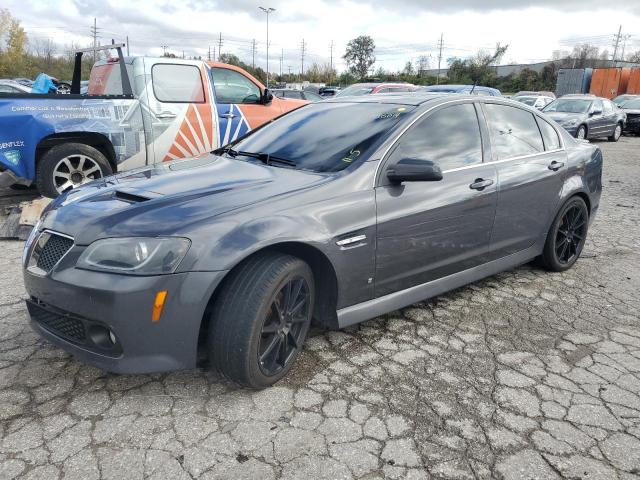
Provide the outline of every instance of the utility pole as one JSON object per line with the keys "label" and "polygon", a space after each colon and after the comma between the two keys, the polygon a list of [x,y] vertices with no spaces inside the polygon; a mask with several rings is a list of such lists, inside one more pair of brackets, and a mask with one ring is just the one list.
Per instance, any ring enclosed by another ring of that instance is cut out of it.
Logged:
{"label": "utility pole", "polygon": [[182,58],[185,59],[185,54],[183,49],[182,52]]}
{"label": "utility pole", "polygon": [[221,57],[221,49],[223,44],[222,35],[220,31],[219,35],[218,50],[218,61],[220,61]]}
{"label": "utility pole", "polygon": [[209,44],[208,51],[208,61],[212,60],[211,59],[211,47]]}
{"label": "utility pole", "polygon": [[291,74],[292,66],[288,65],[290,66],[287,66],[288,70],[288,81],[291,81]]}
{"label": "utility pole", "polygon": [[438,59],[438,68],[436,84],[439,84],[440,74],[442,56],[443,44],[443,33],[441,33],[441,35],[440,39],[438,43],[439,50]]}
{"label": "utility pole", "polygon": [[266,31],[267,41],[266,52],[267,56],[266,61],[266,71],[267,69],[266,76],[267,76],[266,81],[266,87],[269,88],[269,14],[275,11],[275,8],[268,7],[264,7],[260,6],[259,9],[266,13],[267,24],[266,27],[267,27]]}
{"label": "utility pole", "polygon": [[282,81],[282,75],[283,57],[283,49],[281,50],[280,63],[280,81]]}
{"label": "utility pole", "polygon": [[301,81],[304,74],[304,61],[306,50],[306,44],[304,39],[302,39],[301,48]]}
{"label": "utility pole", "polygon": [[163,48],[163,57],[166,57],[168,45],[161,45],[161,48]]}
{"label": "utility pole", "polygon": [[621,38],[621,26],[620,24],[619,29],[617,35],[614,35],[615,44],[614,49],[613,58],[612,56],[613,63],[612,67],[613,66],[615,66],[616,59],[617,57],[618,49]]}
{"label": "utility pole", "polygon": [[130,56],[129,43],[129,39],[127,34],[126,38],[127,52],[127,56]]}
{"label": "utility pole", "polygon": [[252,41],[252,68],[256,69],[255,68],[255,61],[256,45],[256,41],[254,38]]}
{"label": "utility pole", "polygon": [[93,27],[91,27],[91,33],[93,37],[93,62],[95,63],[97,59],[97,42],[98,34],[97,21],[95,17],[94,18]]}
{"label": "utility pole", "polygon": [[333,72],[333,54],[334,42],[332,39],[330,46],[330,64],[329,79],[329,83],[331,84]]}

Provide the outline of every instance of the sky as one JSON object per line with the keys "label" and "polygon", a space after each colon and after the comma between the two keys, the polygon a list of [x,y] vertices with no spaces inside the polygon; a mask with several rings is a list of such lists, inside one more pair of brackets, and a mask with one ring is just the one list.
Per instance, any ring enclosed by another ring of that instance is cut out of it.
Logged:
{"label": "sky", "polygon": [[432,0],[306,0],[183,0],[3,0],[2,5],[20,20],[31,40],[51,39],[58,44],[59,54],[71,43],[86,48],[92,43],[90,30],[95,16],[101,43],[123,42],[128,35],[131,55],[161,55],[165,46],[168,52],[179,55],[207,57],[209,49],[217,51],[221,34],[223,53],[234,53],[250,65],[252,61],[252,40],[256,41],[255,66],[267,67],[267,18],[258,6],[276,8],[269,16],[269,71],[279,72],[282,57],[282,71],[297,73],[301,67],[301,46],[303,38],[306,46],[305,68],[313,63],[329,63],[333,42],[333,64],[340,72],[346,68],[342,59],[347,41],[360,35],[370,35],[376,43],[376,68],[381,67],[391,71],[400,69],[409,61],[417,62],[421,54],[430,57],[430,68],[437,68],[438,40],[443,37],[442,67],[449,58],[471,56],[480,49],[492,50],[498,42],[510,45],[501,63],[532,63],[549,59],[554,50],[571,50],[574,44],[588,42],[613,51],[612,39],[622,25],[622,35],[630,35],[625,46],[627,53],[640,49],[640,0],[617,0],[613,2],[598,0]]}

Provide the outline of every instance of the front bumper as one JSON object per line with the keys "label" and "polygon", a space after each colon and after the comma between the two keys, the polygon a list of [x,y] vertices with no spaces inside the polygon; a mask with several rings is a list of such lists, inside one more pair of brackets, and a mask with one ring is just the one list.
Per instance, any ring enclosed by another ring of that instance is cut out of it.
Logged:
{"label": "front bumper", "polygon": [[27,185],[31,183],[30,181],[21,178],[15,175],[12,171],[8,170],[0,171],[0,188],[10,186],[16,184],[25,184]]}
{"label": "front bumper", "polygon": [[[195,368],[196,364],[199,330],[208,300],[226,272],[193,272],[147,277],[127,276],[68,268],[45,276],[40,276],[24,270],[25,287],[31,299],[27,301],[33,329],[50,342],[69,352],[82,361],[107,371],[119,373],[145,373]],[[159,322],[152,322],[151,317],[155,294],[162,289],[169,293]],[[115,345],[109,344],[100,332],[113,331],[117,340]]]}

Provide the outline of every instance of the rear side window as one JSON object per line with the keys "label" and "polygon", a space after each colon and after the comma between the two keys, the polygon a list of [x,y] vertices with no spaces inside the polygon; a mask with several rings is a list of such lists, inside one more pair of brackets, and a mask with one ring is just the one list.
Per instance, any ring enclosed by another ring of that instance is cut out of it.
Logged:
{"label": "rear side window", "polygon": [[473,104],[467,103],[444,108],[419,121],[408,130],[399,140],[390,157],[390,165],[404,159],[418,159],[431,161],[438,165],[442,170],[448,170],[482,162],[482,147],[480,131],[477,115]]}
{"label": "rear side window", "polygon": [[540,118],[536,118],[543,138],[546,151],[555,150],[560,148],[560,140],[557,132],[549,123],[545,121]]}
{"label": "rear side window", "polygon": [[492,142],[492,149],[496,160],[500,160],[539,153],[544,151],[542,138],[533,114],[527,111],[511,106],[496,104],[484,104]]}
{"label": "rear side window", "polygon": [[157,64],[152,67],[152,81],[154,93],[157,99],[162,102],[185,103],[204,103],[205,99],[204,94],[204,89],[199,69],[195,66],[190,65],[172,64]]}

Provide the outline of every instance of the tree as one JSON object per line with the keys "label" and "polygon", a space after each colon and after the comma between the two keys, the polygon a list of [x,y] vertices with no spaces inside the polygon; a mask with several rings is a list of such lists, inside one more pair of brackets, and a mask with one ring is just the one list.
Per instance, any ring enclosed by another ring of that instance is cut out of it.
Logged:
{"label": "tree", "polygon": [[366,78],[370,67],[374,64],[376,59],[374,54],[375,48],[374,40],[370,36],[362,35],[348,42],[345,55],[343,57],[347,63],[350,72],[360,79]]}
{"label": "tree", "polygon": [[636,50],[638,51],[632,53],[627,56],[627,61],[632,62],[640,63],[640,50]]}

